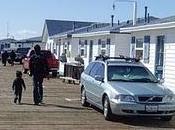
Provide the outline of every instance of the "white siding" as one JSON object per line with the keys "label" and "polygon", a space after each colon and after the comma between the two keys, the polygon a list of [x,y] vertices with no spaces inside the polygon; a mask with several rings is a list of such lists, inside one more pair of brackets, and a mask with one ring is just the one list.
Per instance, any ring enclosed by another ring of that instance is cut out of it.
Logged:
{"label": "white siding", "polygon": [[175,43],[169,43],[165,45],[165,74],[164,72],[165,78],[165,84],[169,86],[174,88],[175,90]]}
{"label": "white siding", "polygon": [[130,46],[130,35],[128,34],[115,34],[115,40],[113,42],[115,43],[113,43],[115,46],[115,56],[124,55],[125,56],[129,56],[130,50],[129,52]]}
{"label": "white siding", "polygon": [[155,59],[157,36],[163,35],[165,36],[164,53],[164,74],[163,76],[165,81],[164,84],[166,85],[175,92],[175,38],[174,36],[175,32],[175,28],[170,28],[172,29],[166,29],[156,30],[146,31],[132,32],[132,34],[131,35],[136,37],[137,38],[142,38],[146,35],[150,35],[151,39],[150,48],[150,60],[148,64],[145,64],[145,66],[147,66],[154,74]]}

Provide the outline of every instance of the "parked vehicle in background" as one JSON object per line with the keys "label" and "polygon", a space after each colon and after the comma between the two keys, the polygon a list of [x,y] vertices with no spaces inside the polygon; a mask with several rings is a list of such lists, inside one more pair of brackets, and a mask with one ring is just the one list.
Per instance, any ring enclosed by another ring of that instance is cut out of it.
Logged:
{"label": "parked vehicle in background", "polygon": [[[59,68],[59,62],[54,55],[55,54],[50,53],[52,52],[48,50],[41,50],[41,52],[46,58],[48,63],[49,71],[50,72],[51,72],[53,77],[56,77],[57,76],[57,72]],[[26,73],[28,72],[29,68],[29,64],[31,56],[34,54],[34,50],[29,50],[27,54],[26,59],[25,57],[22,61],[23,65],[23,72]]]}
{"label": "parked vehicle in background", "polygon": [[98,107],[103,110],[105,119],[109,120],[113,118],[113,114],[117,115],[134,116],[149,116],[158,117],[163,120],[167,121],[171,120],[175,112],[175,97],[174,93],[164,86],[160,84],[153,74],[141,63],[136,59],[120,57],[111,58],[102,58],[90,63],[82,74],[81,77],[81,84],[80,82],[81,90],[81,102],[83,106],[87,106],[89,103]]}
{"label": "parked vehicle in background", "polygon": [[17,48],[16,53],[15,63],[16,62],[20,62],[18,63],[22,64],[22,59],[24,59],[25,58],[27,54],[30,49],[29,47],[27,48]]}

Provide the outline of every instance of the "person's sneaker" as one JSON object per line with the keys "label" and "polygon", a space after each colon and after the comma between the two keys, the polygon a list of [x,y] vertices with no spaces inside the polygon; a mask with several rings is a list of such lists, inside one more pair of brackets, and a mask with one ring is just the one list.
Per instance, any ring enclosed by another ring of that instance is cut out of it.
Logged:
{"label": "person's sneaker", "polygon": [[44,102],[40,102],[40,104],[46,104]]}
{"label": "person's sneaker", "polygon": [[15,98],[14,101],[15,105],[17,103],[17,99],[19,98]]}
{"label": "person's sneaker", "polygon": [[39,105],[39,103],[34,103],[34,105]]}

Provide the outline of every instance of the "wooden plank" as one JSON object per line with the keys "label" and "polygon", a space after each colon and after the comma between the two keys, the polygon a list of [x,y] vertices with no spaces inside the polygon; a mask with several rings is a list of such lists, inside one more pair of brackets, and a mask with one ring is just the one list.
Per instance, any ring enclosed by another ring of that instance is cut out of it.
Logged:
{"label": "wooden plank", "polygon": [[80,80],[75,79],[71,77],[60,77],[60,79],[64,82],[68,81],[67,82],[69,83],[78,84],[80,83]]}

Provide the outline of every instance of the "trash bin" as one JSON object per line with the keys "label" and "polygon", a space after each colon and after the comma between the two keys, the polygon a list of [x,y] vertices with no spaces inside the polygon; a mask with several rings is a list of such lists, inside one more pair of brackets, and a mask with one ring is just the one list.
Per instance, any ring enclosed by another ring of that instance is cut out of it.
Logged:
{"label": "trash bin", "polygon": [[80,80],[81,73],[84,71],[84,65],[83,65],[76,63],[66,63],[64,66],[64,77],[70,77],[74,79]]}

